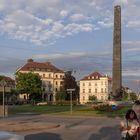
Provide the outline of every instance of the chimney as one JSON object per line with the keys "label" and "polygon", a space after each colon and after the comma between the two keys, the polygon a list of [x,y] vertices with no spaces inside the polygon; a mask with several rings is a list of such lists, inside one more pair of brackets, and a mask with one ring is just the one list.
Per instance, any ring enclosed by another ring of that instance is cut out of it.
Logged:
{"label": "chimney", "polygon": [[34,62],[33,59],[28,59],[27,62],[29,63]]}

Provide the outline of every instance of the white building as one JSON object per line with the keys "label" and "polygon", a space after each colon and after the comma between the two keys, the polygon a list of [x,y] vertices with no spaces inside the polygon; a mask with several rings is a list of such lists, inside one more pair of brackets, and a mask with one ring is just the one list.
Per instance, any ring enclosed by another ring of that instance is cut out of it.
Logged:
{"label": "white building", "polygon": [[[64,76],[65,75],[63,70],[58,69],[57,67],[53,65],[49,62],[43,62],[45,63],[38,62],[34,62],[33,59],[29,59],[26,64],[17,70],[17,72],[26,73],[31,72],[39,74],[41,78],[42,82],[43,95],[46,100],[51,101],[55,101],[55,96],[58,91],[59,91],[61,86],[63,86],[63,82]],[[26,97],[25,97],[26,93],[23,98],[28,98]]]}
{"label": "white building", "polygon": [[111,92],[111,81],[112,81],[110,77],[106,75],[103,75],[97,72],[95,72],[87,76],[80,80],[80,103],[83,104],[88,102],[89,100],[89,96],[91,96],[95,95],[97,98],[97,100],[104,101],[108,100],[109,95]]}

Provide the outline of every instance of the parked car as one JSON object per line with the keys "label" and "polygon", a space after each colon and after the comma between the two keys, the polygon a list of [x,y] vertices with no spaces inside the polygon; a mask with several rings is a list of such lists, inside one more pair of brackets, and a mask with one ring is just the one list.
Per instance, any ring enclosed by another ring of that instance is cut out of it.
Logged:
{"label": "parked car", "polygon": [[40,106],[47,105],[47,102],[39,102],[35,105]]}

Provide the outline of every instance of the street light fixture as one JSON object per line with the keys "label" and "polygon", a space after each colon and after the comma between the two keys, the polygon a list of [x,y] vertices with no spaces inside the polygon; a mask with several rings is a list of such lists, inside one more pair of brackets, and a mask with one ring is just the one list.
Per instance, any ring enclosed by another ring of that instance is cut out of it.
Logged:
{"label": "street light fixture", "polygon": [[72,92],[76,90],[74,89],[67,89],[67,92],[71,93],[70,94],[70,111],[72,115]]}

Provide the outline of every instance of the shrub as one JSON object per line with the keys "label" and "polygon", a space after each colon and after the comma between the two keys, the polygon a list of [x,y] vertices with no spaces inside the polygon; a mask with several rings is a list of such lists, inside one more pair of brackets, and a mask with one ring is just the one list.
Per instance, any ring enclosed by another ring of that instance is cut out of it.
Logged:
{"label": "shrub", "polygon": [[108,111],[110,109],[110,105],[108,104],[98,104],[100,105],[95,105],[93,106],[94,110],[101,111]]}

